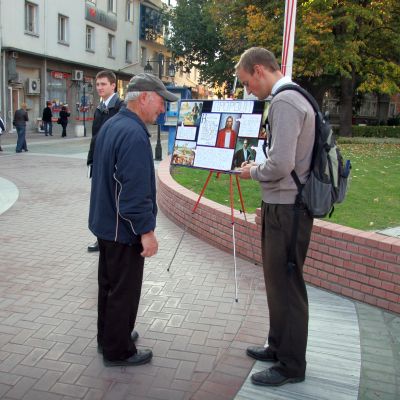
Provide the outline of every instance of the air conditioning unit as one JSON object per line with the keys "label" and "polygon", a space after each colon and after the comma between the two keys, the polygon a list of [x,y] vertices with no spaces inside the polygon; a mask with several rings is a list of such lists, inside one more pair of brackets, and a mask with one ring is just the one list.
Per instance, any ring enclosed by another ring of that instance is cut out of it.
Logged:
{"label": "air conditioning unit", "polygon": [[79,70],[73,70],[72,73],[72,80],[77,81],[83,81],[83,71]]}
{"label": "air conditioning unit", "polygon": [[11,54],[11,58],[16,59],[18,58],[18,52],[16,51],[12,51]]}
{"label": "air conditioning unit", "polygon": [[40,79],[34,78],[29,78],[27,82],[27,93],[30,94],[40,94]]}

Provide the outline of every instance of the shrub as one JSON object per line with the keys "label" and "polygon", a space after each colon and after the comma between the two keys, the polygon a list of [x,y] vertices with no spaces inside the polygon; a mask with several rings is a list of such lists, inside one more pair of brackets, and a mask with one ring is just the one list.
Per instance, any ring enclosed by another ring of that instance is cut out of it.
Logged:
{"label": "shrub", "polygon": [[365,137],[386,138],[400,138],[400,126],[358,126],[354,125],[352,128],[352,137]]}

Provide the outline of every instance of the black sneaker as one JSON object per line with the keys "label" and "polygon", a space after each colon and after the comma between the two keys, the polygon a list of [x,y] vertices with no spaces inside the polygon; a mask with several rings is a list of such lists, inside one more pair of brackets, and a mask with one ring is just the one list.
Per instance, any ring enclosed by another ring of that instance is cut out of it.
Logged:
{"label": "black sneaker", "polygon": [[152,351],[149,349],[146,349],[142,350],[138,350],[137,353],[130,357],[124,360],[108,360],[104,358],[103,359],[104,365],[107,366],[133,366],[142,365],[148,363],[152,358]]}
{"label": "black sneaker", "polygon": [[251,357],[257,360],[261,361],[274,362],[278,361],[275,352],[273,352],[268,346],[267,348],[259,346],[251,346],[247,348],[246,353]]}
{"label": "black sneaker", "polygon": [[290,377],[286,376],[279,371],[276,367],[272,367],[263,371],[256,373],[251,376],[251,382],[256,385],[267,386],[279,386],[283,385],[287,383],[296,383],[304,381],[305,377],[304,376],[294,377]]}

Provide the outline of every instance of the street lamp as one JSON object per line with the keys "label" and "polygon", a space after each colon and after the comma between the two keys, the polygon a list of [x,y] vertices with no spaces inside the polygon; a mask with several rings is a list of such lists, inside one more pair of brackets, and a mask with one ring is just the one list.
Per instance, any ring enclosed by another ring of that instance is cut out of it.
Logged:
{"label": "street lamp", "polygon": [[83,82],[83,121],[84,137],[86,137],[86,84],[84,80]]}
{"label": "street lamp", "polygon": [[[162,69],[164,61],[164,56],[159,52],[157,60],[148,60],[146,65],[144,68],[144,73],[153,73],[153,69],[150,63],[158,63],[158,76],[161,81],[162,79]],[[161,132],[160,122],[157,125],[157,141],[155,149],[155,161],[162,161]],[[175,66],[171,63],[168,68],[168,74],[172,79],[175,75]]]}
{"label": "street lamp", "polygon": [[86,108],[88,105],[88,100],[86,97],[86,90],[88,87],[90,93],[92,89],[92,85],[89,81],[89,83],[87,87],[86,84],[85,77],[83,76],[82,84],[83,94],[81,103],[82,105],[83,119],[83,123],[84,137],[88,136],[87,135],[86,126]]}

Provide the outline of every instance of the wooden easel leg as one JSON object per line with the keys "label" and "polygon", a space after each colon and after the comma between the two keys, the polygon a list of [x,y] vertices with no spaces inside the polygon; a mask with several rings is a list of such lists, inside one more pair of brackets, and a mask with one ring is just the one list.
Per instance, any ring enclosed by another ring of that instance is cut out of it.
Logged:
{"label": "wooden easel leg", "polygon": [[210,170],[209,174],[203,187],[196,203],[192,210],[192,213],[196,213],[195,212],[198,206],[206,188],[208,184],[213,173],[213,172],[214,171]]}
{"label": "wooden easel leg", "polygon": [[[204,185],[197,201],[195,205],[192,210],[192,215],[194,214],[198,206],[208,184],[212,175],[213,171],[211,170]],[[169,264],[168,265],[167,270],[169,273],[173,260],[174,262],[175,257],[180,246],[184,236],[188,228],[188,225],[186,225],[176,248],[173,256]]]}

